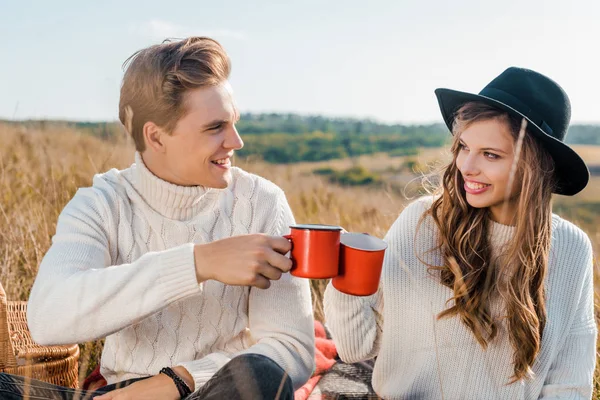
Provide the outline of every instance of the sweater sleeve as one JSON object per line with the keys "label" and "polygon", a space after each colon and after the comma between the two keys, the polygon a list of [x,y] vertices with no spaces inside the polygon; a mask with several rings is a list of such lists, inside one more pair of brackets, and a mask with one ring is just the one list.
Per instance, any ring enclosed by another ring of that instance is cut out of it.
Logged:
{"label": "sweater sleeve", "polygon": [[[374,358],[379,352],[382,333],[384,300],[383,291],[385,271],[382,271],[382,277],[377,292],[370,296],[354,296],[338,291],[331,282],[327,285],[324,296],[324,307],[326,324],[331,333],[339,355],[344,362],[352,363]],[[384,270],[395,263],[395,255],[392,249],[388,249],[385,254],[383,268]],[[388,243],[395,235],[391,229],[384,239]]]}
{"label": "sweater sleeve", "polygon": [[44,345],[86,342],[107,336],[128,326],[158,311],[171,303],[198,292],[200,288],[195,277],[193,243],[158,252],[147,253],[133,263],[113,265],[110,246],[116,240],[114,222],[115,218],[107,204],[110,194],[96,187],[80,189],[60,214],[52,244],[42,261],[29,298],[27,318],[33,339],[38,343]]}
{"label": "sweater sleeve", "polygon": [[[251,287],[249,298],[249,331],[256,344],[236,354],[228,355],[220,353],[213,353],[202,359],[179,364],[186,368],[194,378],[197,389],[204,385],[213,375],[233,357],[250,353],[263,355],[271,359],[287,372],[293,382],[294,388],[298,388],[306,382],[314,370],[315,363],[314,359],[315,345],[313,316],[309,280],[297,278],[289,274],[282,274],[281,280],[271,281],[271,287],[265,290]],[[267,229],[267,234],[280,236],[288,233],[288,226],[294,224],[294,218],[284,194],[280,191],[276,206],[277,210],[276,217]]]}
{"label": "sweater sleeve", "polygon": [[373,358],[378,355],[382,335],[384,300],[383,289],[388,271],[398,263],[398,255],[395,244],[398,235],[396,231],[399,227],[400,216],[385,236],[384,240],[388,245],[384,258],[382,275],[378,290],[374,295],[362,297],[349,295],[337,290],[331,282],[327,286],[324,297],[324,307],[326,323],[330,330],[341,359],[349,363],[361,361]]}
{"label": "sweater sleeve", "polygon": [[582,249],[573,249],[573,254],[580,254],[584,256],[585,270],[577,307],[572,324],[563,346],[552,363],[541,392],[540,399],[548,400],[559,399],[592,399],[593,379],[596,361],[596,349],[597,329],[594,314],[593,253],[591,244],[587,236],[580,232],[585,238],[581,241]]}
{"label": "sweater sleeve", "polygon": [[408,255],[414,254],[413,245],[418,221],[430,203],[429,198],[422,198],[412,203],[405,208],[384,237],[384,241],[389,244],[384,257],[381,279],[378,290],[374,295],[362,297],[347,295],[335,289],[331,283],[326,288],[324,299],[324,306],[326,323],[331,332],[341,359],[346,362],[357,362],[373,358],[378,355],[382,340],[384,321],[385,288],[396,275],[403,259]]}
{"label": "sweater sleeve", "polygon": [[352,296],[341,292],[334,288],[330,281],[325,291],[324,304],[326,323],[330,330],[339,355],[344,362],[352,363],[374,358],[378,354],[382,335],[383,313],[383,293],[381,285],[374,295],[363,297]]}

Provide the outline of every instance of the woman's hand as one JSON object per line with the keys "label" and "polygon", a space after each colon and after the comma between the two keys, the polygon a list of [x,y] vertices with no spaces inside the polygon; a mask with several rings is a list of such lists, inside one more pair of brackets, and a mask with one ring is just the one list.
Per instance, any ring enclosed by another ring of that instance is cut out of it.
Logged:
{"label": "woman's hand", "polygon": [[115,390],[93,398],[95,400],[153,400],[157,399],[174,400],[180,400],[180,396],[177,387],[171,378],[163,374],[160,374],[146,379],[135,382],[123,388]]}
{"label": "woman's hand", "polygon": [[289,271],[292,266],[292,261],[284,255],[292,248],[289,240],[279,236],[270,236],[262,234],[251,234],[226,238],[211,243],[195,245],[194,254],[198,282],[212,279],[229,285],[254,286],[264,289],[270,287],[270,281],[280,279],[281,275]]}

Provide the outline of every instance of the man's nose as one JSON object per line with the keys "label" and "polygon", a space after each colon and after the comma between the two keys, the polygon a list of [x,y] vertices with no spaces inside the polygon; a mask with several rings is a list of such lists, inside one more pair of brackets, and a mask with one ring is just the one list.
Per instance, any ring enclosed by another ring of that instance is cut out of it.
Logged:
{"label": "man's nose", "polygon": [[225,140],[223,146],[224,148],[236,150],[243,148],[244,144],[235,126],[232,126],[226,134]]}

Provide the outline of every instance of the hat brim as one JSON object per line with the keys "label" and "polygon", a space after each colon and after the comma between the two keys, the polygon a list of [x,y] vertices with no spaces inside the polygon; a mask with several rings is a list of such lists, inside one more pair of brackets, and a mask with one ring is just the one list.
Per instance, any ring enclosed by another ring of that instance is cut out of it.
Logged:
{"label": "hat brim", "polygon": [[585,188],[589,181],[589,171],[583,159],[570,147],[559,140],[547,134],[537,125],[526,116],[513,108],[499,101],[485,96],[448,89],[441,88],[435,90],[435,92],[444,121],[451,133],[456,111],[464,104],[470,102],[481,102],[498,108],[518,117],[525,118],[528,122],[529,131],[538,139],[554,160],[556,183],[554,193],[569,196],[575,195]]}

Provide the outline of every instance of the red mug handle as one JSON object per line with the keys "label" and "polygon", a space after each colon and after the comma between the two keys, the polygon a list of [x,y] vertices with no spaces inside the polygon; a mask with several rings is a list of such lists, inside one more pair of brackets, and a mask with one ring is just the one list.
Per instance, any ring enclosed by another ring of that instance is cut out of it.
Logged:
{"label": "red mug handle", "polygon": [[293,243],[292,236],[291,234],[289,235],[285,235],[282,237],[288,240],[289,240],[290,244],[292,244],[292,249],[293,247]]}

